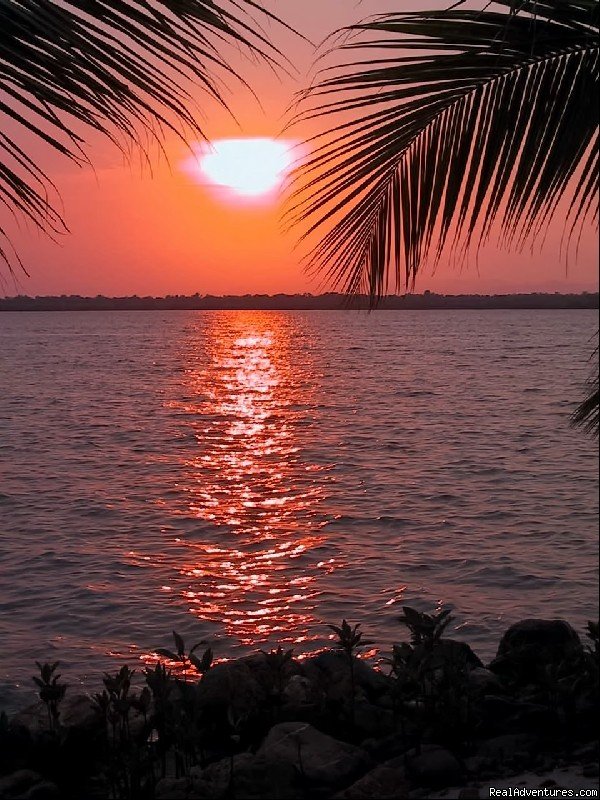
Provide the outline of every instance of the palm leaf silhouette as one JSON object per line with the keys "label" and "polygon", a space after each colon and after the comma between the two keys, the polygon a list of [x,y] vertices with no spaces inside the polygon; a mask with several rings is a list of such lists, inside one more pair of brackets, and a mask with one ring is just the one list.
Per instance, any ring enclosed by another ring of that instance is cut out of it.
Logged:
{"label": "palm leaf silhouette", "polygon": [[314,153],[296,177],[287,220],[305,227],[301,239],[319,237],[308,253],[308,264],[348,292],[368,292],[374,303],[392,284],[412,288],[416,274],[428,258],[435,264],[446,247],[459,256],[485,240],[497,220],[504,244],[519,248],[543,235],[568,188],[572,190],[565,231],[569,241],[585,221],[597,218],[598,112],[598,0],[499,0],[500,11],[474,11],[456,7],[447,11],[388,14],[347,29],[342,54],[350,54],[347,63],[324,70],[300,102],[300,111],[291,122],[321,118],[324,129],[331,114],[344,118],[314,138]]}
{"label": "palm leaf silhouette", "polygon": [[[228,75],[244,82],[224,56],[225,45],[244,48],[252,55],[264,59],[275,68],[285,61],[264,35],[256,17],[280,21],[251,0],[154,0],[62,0],[0,0],[0,204],[18,217],[23,217],[50,234],[65,228],[60,209],[48,199],[56,188],[32,156],[31,143],[41,140],[77,164],[86,161],[83,130],[92,128],[111,138],[125,153],[133,143],[144,150],[151,139],[159,142],[168,129],[182,137],[184,130],[202,137],[189,87],[191,81],[221,105],[226,105],[222,90],[222,78]],[[0,227],[0,259],[12,264],[5,230]]]}
{"label": "palm leaf silhouette", "polygon": [[571,420],[573,425],[581,427],[589,433],[597,437],[599,433],[600,423],[600,416],[599,412],[600,400],[599,371],[598,373],[598,347],[596,347],[591,359],[595,363],[593,372],[588,381],[588,393],[584,400],[578,406],[572,416]]}

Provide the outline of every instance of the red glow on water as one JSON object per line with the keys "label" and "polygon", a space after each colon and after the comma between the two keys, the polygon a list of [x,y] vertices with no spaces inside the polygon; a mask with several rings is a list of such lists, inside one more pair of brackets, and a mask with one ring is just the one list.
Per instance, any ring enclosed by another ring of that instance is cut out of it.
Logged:
{"label": "red glow on water", "polygon": [[187,402],[176,407],[188,415],[198,443],[198,455],[185,464],[185,481],[180,484],[188,499],[185,513],[213,525],[211,536],[193,541],[180,540],[185,549],[178,571],[187,588],[181,593],[191,614],[216,625],[244,645],[253,646],[268,640],[298,643],[317,638],[311,631],[315,623],[312,613],[316,591],[313,585],[318,574],[336,569],[335,558],[320,559],[314,551],[324,542],[316,510],[324,492],[313,476],[322,466],[306,464],[306,481],[298,480],[299,449],[295,429],[310,392],[303,366],[290,357],[291,321],[283,315],[247,311],[211,315],[203,334],[210,359],[186,366]]}

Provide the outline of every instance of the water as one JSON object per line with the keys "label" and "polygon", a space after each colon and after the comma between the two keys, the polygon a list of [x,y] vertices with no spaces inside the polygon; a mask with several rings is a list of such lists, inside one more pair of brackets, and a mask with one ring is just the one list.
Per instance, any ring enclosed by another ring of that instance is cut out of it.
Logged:
{"label": "water", "polygon": [[567,425],[574,401],[581,396],[597,314],[592,311],[424,311],[420,312],[152,312],[3,314],[0,318],[1,397],[0,482],[0,706],[13,707],[32,698],[32,660],[59,659],[69,680],[91,686],[103,670],[151,659],[154,647],[169,646],[173,627],[192,642],[205,638],[220,656],[232,656],[286,641],[299,652],[323,647],[329,635],[322,622],[359,621],[383,652],[406,634],[396,621],[403,602],[427,610],[442,604],[455,608],[455,634],[469,641],[483,658],[493,656],[500,632],[522,616],[565,617],[581,630],[587,619],[597,617],[597,459],[595,442]]}

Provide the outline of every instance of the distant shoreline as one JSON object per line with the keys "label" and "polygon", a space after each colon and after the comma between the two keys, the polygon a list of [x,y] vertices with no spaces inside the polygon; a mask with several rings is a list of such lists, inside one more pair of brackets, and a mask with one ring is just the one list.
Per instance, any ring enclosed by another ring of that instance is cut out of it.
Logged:
{"label": "distant shoreline", "polygon": [[[310,310],[364,310],[369,308],[369,300],[365,294],[350,298],[340,293],[327,293],[322,295],[299,294],[224,296],[203,295],[154,297],[108,297],[104,296],[86,297],[75,295],[29,297],[25,296],[8,297],[0,299],[0,311],[106,311],[239,310],[305,311]],[[418,310],[551,309],[599,309],[599,292],[585,292],[577,294],[545,293],[533,293],[494,295],[446,295],[426,292],[422,294],[393,295],[386,298],[377,305],[378,310]]]}

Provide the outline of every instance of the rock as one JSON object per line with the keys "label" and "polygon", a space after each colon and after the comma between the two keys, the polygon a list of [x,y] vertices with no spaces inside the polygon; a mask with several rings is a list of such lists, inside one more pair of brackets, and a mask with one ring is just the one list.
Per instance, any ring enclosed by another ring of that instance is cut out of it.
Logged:
{"label": "rock", "polygon": [[283,694],[283,702],[284,706],[287,711],[297,710],[301,712],[311,709],[319,705],[321,698],[320,692],[312,680],[306,677],[296,674],[289,678],[284,687]]}
{"label": "rock", "polygon": [[432,745],[424,745],[419,755],[415,750],[406,754],[406,763],[409,776],[417,783],[427,786],[440,788],[459,784],[462,779],[462,770],[460,764],[453,754],[443,748]]}
{"label": "rock", "polygon": [[594,697],[593,694],[585,692],[575,697],[575,708],[580,734],[584,736],[588,735],[593,736],[596,734],[599,709],[598,696]]}
{"label": "rock", "polygon": [[226,795],[229,790],[231,784],[239,774],[247,769],[255,761],[255,756],[250,753],[242,753],[234,756],[233,760],[227,757],[216,762],[203,769],[199,767],[193,767],[190,772],[195,793],[207,798],[218,798]]}
{"label": "rock", "polygon": [[391,692],[387,692],[382,694],[377,697],[376,704],[379,706],[393,711],[396,705],[392,696]]}
{"label": "rock", "polygon": [[383,694],[388,693],[394,686],[394,680],[380,671],[372,667],[368,662],[363,659],[355,659],[354,665],[355,677],[356,682],[367,694],[371,698],[376,698]]}
{"label": "rock", "polygon": [[42,776],[32,770],[22,769],[0,778],[0,798],[11,798],[23,794],[27,791],[35,784],[37,784],[43,780]]}
{"label": "rock", "polygon": [[33,785],[25,794],[21,795],[23,800],[61,800],[61,794],[57,786],[53,783],[49,781],[43,781]]}
{"label": "rock", "polygon": [[[98,717],[92,709],[90,696],[83,694],[71,694],[67,693],[59,707],[60,714],[59,721],[63,727],[75,727],[82,730],[90,730],[97,729],[101,723]],[[41,700],[15,714],[11,720],[11,725],[15,726],[22,725],[32,730],[49,729],[47,707]]]}
{"label": "rock", "polygon": [[540,668],[550,664],[556,664],[566,659],[581,656],[583,650],[579,637],[574,629],[563,620],[526,619],[512,625],[504,634],[499,645],[496,658],[490,663],[490,669],[499,674],[511,674],[523,683],[535,678]]}
{"label": "rock", "polygon": [[394,716],[392,711],[374,705],[365,700],[359,700],[354,705],[354,725],[358,732],[364,737],[383,737],[391,733],[394,729]]}
{"label": "rock", "polygon": [[559,657],[563,656],[566,649],[572,646],[582,646],[579,637],[575,630],[564,620],[525,619],[512,625],[503,635],[498,648],[497,655],[502,656],[514,650],[527,646],[534,646]]}
{"label": "rock", "polygon": [[258,755],[264,757],[269,763],[284,763],[294,765],[300,772],[304,779],[311,783],[335,787],[345,785],[354,779],[371,764],[367,754],[358,747],[339,741],[317,730],[307,723],[285,722],[276,725],[271,729],[258,751]]}
{"label": "rock", "polygon": [[376,767],[346,789],[338,793],[333,797],[345,800],[370,800],[375,797],[379,800],[399,800],[407,797],[410,790],[410,785],[406,779],[405,771],[401,768],[392,768],[384,764]]}
{"label": "rock", "polygon": [[600,774],[598,762],[594,764],[586,764],[583,768],[582,773],[584,777],[588,777],[597,778]]}
{"label": "rock", "polygon": [[[331,695],[348,697],[350,692],[350,672],[348,660],[344,654],[335,650],[327,650],[304,660],[303,667],[305,675],[321,686]],[[371,700],[389,691],[393,684],[393,680],[375,669],[362,659],[354,658],[353,662],[355,689],[358,696],[362,692]]]}
{"label": "rock", "polygon": [[14,714],[9,721],[12,728],[23,727],[33,731],[49,727],[47,710],[45,704],[41,701],[37,701]]}
{"label": "rock", "polygon": [[485,695],[481,703],[480,708],[483,730],[489,733],[494,732],[500,733],[507,732],[525,732],[530,731],[534,733],[546,729],[553,729],[557,722],[556,718],[546,706],[530,703],[511,700],[505,697],[500,697],[493,695]]}
{"label": "rock", "polygon": [[488,770],[493,763],[491,759],[483,756],[472,756],[464,759],[464,766],[467,772],[471,775],[477,777],[485,770]]}
{"label": "rock", "polygon": [[481,796],[478,788],[474,787],[466,787],[461,789],[458,795],[458,800],[480,800]]}
{"label": "rock", "polygon": [[449,665],[458,667],[465,665],[468,670],[478,669],[484,666],[482,662],[467,643],[461,641],[450,639],[441,639],[436,643],[431,652],[432,660],[431,665],[434,669]]}
{"label": "rock", "polygon": [[198,685],[197,692],[198,707],[202,710],[208,708],[225,712],[229,706],[235,715],[249,719],[256,716],[260,713],[268,699],[268,695],[266,690],[253,674],[248,664],[241,660],[237,660],[218,664],[205,673]]}
{"label": "rock", "polygon": [[474,691],[482,694],[489,693],[494,694],[502,690],[501,683],[498,677],[492,671],[482,667],[478,667],[471,670],[468,674],[468,686]]}
{"label": "rock", "polygon": [[396,758],[410,749],[415,745],[418,738],[416,733],[411,730],[407,736],[400,736],[396,733],[380,738],[369,738],[364,740],[361,745],[376,761],[381,762]]}
{"label": "rock", "polygon": [[507,761],[511,761],[517,754],[525,752],[531,754],[538,750],[538,740],[534,737],[527,734],[518,733],[498,736],[484,741],[479,745],[478,752],[478,756],[500,763]]}
{"label": "rock", "polygon": [[79,730],[84,729],[89,730],[98,728],[100,724],[98,716],[94,711],[91,704],[91,698],[87,695],[83,694],[67,695],[60,707],[61,711],[60,720],[61,725],[68,727],[74,727]]}
{"label": "rock", "polygon": [[154,795],[156,800],[186,800],[188,797],[188,790],[190,786],[190,781],[186,778],[165,778],[157,782]]}
{"label": "rock", "polygon": [[[268,696],[279,692],[279,676],[276,669],[271,666],[264,652],[260,652],[237,659],[237,663],[243,664],[248,667],[253,677],[262,687]],[[293,659],[286,661],[281,671],[281,678],[283,686],[292,677],[296,675],[300,676],[304,673],[299,662]]]}
{"label": "rock", "polygon": [[593,743],[588,743],[580,747],[574,751],[573,756],[577,759],[585,762],[599,759],[598,758],[599,750],[598,742],[591,742]]}
{"label": "rock", "polygon": [[191,771],[194,795],[209,800],[217,800],[224,797],[231,791],[232,796],[252,800],[297,800],[302,797],[302,792],[298,779],[298,775],[293,765],[285,763],[272,763],[263,757],[248,753],[242,753],[234,756],[233,760],[226,758],[209,766],[205,769],[193,768]]}

